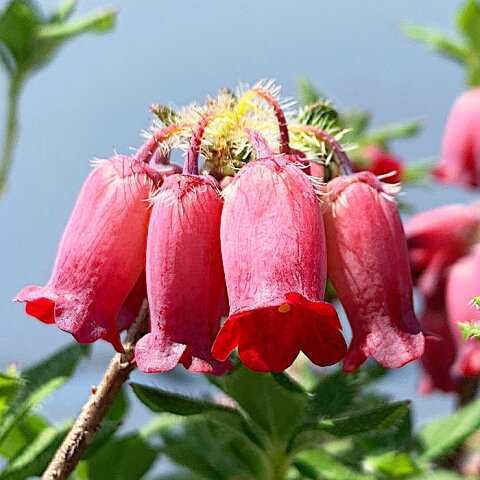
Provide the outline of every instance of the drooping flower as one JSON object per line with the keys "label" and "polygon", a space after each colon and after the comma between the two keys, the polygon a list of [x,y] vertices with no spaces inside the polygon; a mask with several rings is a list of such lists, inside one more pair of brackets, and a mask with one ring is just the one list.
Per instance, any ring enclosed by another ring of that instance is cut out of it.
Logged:
{"label": "drooping flower", "polygon": [[441,159],[439,164],[434,171],[434,175],[440,182],[473,188],[480,186],[480,88],[475,88],[465,92],[456,100],[448,118],[444,133],[442,146]]}
{"label": "drooping flower", "polygon": [[313,187],[307,176],[286,156],[272,156],[251,162],[242,168],[227,190],[221,225],[222,253],[230,306],[230,315],[217,336],[212,351],[216,358],[224,361],[237,345],[240,358],[249,369],[262,372],[279,372],[290,366],[301,350],[317,365],[331,365],[342,359],[347,348],[340,332],[341,327],[334,307],[323,301],[326,279],[326,258],[324,230],[321,209]]}
{"label": "drooping flower", "polygon": [[409,248],[412,271],[421,294],[427,299],[436,295],[443,296],[447,269],[457,260],[468,253],[476,239],[477,232],[480,227],[480,211],[473,206],[454,204],[433,209],[416,215],[407,221],[405,225],[405,231]]}
{"label": "drooping flower", "polygon": [[129,294],[123,304],[119,312],[117,319],[117,328],[119,332],[128,329],[139,315],[143,303],[147,298],[146,282],[145,271],[143,271]]}
{"label": "drooping flower", "polygon": [[475,376],[480,374],[480,342],[475,339],[463,340],[458,323],[476,323],[480,322],[480,313],[471,303],[472,298],[478,295],[480,283],[480,249],[478,246],[471,254],[457,261],[451,268],[447,279],[446,296],[447,312],[451,330],[457,345],[457,358],[452,368],[453,374],[463,377]]}
{"label": "drooping flower", "polygon": [[220,247],[220,220],[223,203],[218,184],[211,176],[198,176],[198,152],[201,137],[209,117],[205,117],[194,132],[183,174],[168,176],[154,200],[150,223],[148,230],[146,272],[151,331],[136,343],[135,358],[140,370],[147,373],[168,371],[180,363],[190,371],[220,375],[231,367],[230,362],[220,362],[212,357],[211,348],[225,310],[226,290]]}
{"label": "drooping flower", "polygon": [[52,276],[45,287],[33,286],[24,288],[14,300],[20,302],[26,302],[26,312],[45,323],[56,323],[59,328],[70,333],[81,343],[90,343],[101,338],[110,342],[119,351],[123,351],[117,326],[117,317],[122,306],[142,273],[145,263],[146,237],[149,216],[148,201],[154,187],[160,180],[160,176],[146,164],[125,156],[117,155],[103,162],[91,172],[80,193],[61,240]]}
{"label": "drooping flower", "polygon": [[326,209],[324,214],[328,259],[328,273],[352,327],[353,338],[342,368],[348,372],[355,370],[371,355],[386,368],[398,368],[423,356],[425,339],[413,309],[412,286],[406,243],[400,216],[393,200],[385,191],[380,181],[371,172],[361,172],[335,178],[326,184],[324,199]]}
{"label": "drooping flower", "polygon": [[362,171],[364,170],[372,172],[377,176],[383,176],[382,180],[386,183],[392,183],[394,184],[403,181],[405,167],[404,162],[401,158],[388,151],[375,145],[371,145],[364,147],[361,151],[362,157],[367,160],[365,164],[355,165],[357,169]]}
{"label": "drooping flower", "polygon": [[430,393],[436,389],[446,392],[458,392],[460,387],[459,379],[453,375],[450,369],[455,361],[457,348],[447,317],[445,304],[443,296],[437,296],[427,301],[422,314],[420,318],[420,322],[424,330],[428,331],[438,336],[435,338],[426,338],[425,352],[421,359],[421,363],[423,372],[418,387],[419,392],[425,395]]}

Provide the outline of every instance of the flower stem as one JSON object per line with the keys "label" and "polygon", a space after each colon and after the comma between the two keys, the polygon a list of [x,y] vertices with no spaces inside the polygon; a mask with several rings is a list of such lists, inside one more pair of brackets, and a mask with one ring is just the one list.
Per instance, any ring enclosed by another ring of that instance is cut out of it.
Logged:
{"label": "flower stem", "polygon": [[73,426],[58,449],[49,465],[42,476],[42,480],[65,480],[73,471],[93,439],[100,426],[103,419],[119,394],[123,385],[128,379],[131,372],[136,368],[136,364],[132,361],[134,354],[134,347],[137,340],[146,332],[148,325],[148,306],[145,302],[136,320],[129,329],[124,344],[125,353],[118,353],[114,356],[99,385],[95,390],[77,418]]}
{"label": "flower stem", "polygon": [[22,77],[18,76],[13,76],[10,82],[8,97],[8,101],[6,123],[6,130],[2,154],[0,162],[0,196],[4,193],[9,172],[12,164],[14,151],[18,134],[18,107],[22,82]]}

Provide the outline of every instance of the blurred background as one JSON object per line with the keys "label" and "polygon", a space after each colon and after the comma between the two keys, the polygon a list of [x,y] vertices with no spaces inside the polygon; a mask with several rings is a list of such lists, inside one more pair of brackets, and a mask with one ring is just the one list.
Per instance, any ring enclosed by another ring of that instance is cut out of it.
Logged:
{"label": "blurred background", "polygon": [[[418,137],[393,144],[394,150],[408,161],[433,158],[438,154],[443,127],[452,102],[463,89],[463,72],[452,64],[405,38],[398,29],[403,20],[454,31],[450,21],[461,2],[456,0],[405,0],[399,2],[344,0],[260,0],[203,0],[118,2],[119,16],[116,31],[104,36],[84,36],[65,47],[49,67],[36,75],[27,85],[20,104],[21,135],[6,194],[0,200],[1,250],[0,289],[1,320],[0,369],[15,361],[22,369],[71,341],[69,335],[25,315],[23,305],[11,303],[11,299],[24,285],[43,284],[48,280],[60,237],[80,187],[90,170],[89,162],[93,157],[107,158],[115,151],[127,154],[142,143],[140,132],[150,124],[149,105],[155,102],[180,106],[216,93],[219,87],[234,87],[241,81],[252,84],[262,77],[274,78],[284,87],[283,96],[296,96],[295,78],[305,75],[341,109],[354,106],[372,110],[374,126],[418,117],[425,119],[425,129]],[[41,411],[52,420],[75,416],[90,394],[90,386],[98,383],[113,353],[109,344],[95,344],[91,358],[83,362],[73,381],[43,402]],[[423,421],[449,413],[454,401],[446,394],[436,394],[423,398],[416,395],[417,366],[413,364],[389,374],[380,387],[397,399],[413,399],[415,416]],[[405,198],[422,210],[449,203],[474,201],[474,195],[449,186],[424,186],[405,189]],[[178,370],[164,375],[133,375],[143,383],[198,394],[207,388],[201,376]],[[128,425],[139,424],[149,416],[145,408],[135,401]],[[104,0],[79,0],[78,12],[105,5]],[[56,0],[39,0],[40,5],[47,12],[56,6]],[[5,95],[6,76],[0,76],[0,92]],[[5,106],[4,97],[0,97],[0,113],[3,120]]]}

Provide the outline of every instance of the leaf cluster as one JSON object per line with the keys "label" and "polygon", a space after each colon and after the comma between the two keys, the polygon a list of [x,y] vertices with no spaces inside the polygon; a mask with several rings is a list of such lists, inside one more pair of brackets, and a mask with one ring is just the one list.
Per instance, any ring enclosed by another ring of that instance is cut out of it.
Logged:
{"label": "leaf cluster", "polygon": [[417,41],[425,43],[431,50],[440,54],[464,66],[466,70],[466,84],[471,87],[480,85],[480,3],[476,0],[466,0],[456,16],[456,26],[459,35],[455,37],[448,35],[443,32],[436,29],[411,23],[407,23],[402,26],[402,31],[409,37]]}

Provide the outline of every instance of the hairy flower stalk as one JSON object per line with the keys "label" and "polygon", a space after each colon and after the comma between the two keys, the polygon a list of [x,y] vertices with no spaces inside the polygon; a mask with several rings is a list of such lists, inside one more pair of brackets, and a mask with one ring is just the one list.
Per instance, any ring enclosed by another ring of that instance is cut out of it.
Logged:
{"label": "hairy flower stalk", "polygon": [[135,351],[135,356],[139,369],[147,373],[171,370],[180,363],[190,371],[220,375],[231,367],[230,362],[220,362],[213,358],[210,349],[219,328],[220,320],[226,309],[226,290],[220,248],[220,219],[223,203],[216,180],[212,176],[198,176],[198,156],[205,128],[212,119],[214,114],[207,114],[200,121],[193,131],[183,173],[167,177],[153,201],[152,213],[148,233],[146,266],[148,295],[150,307],[151,331],[138,342]]}

